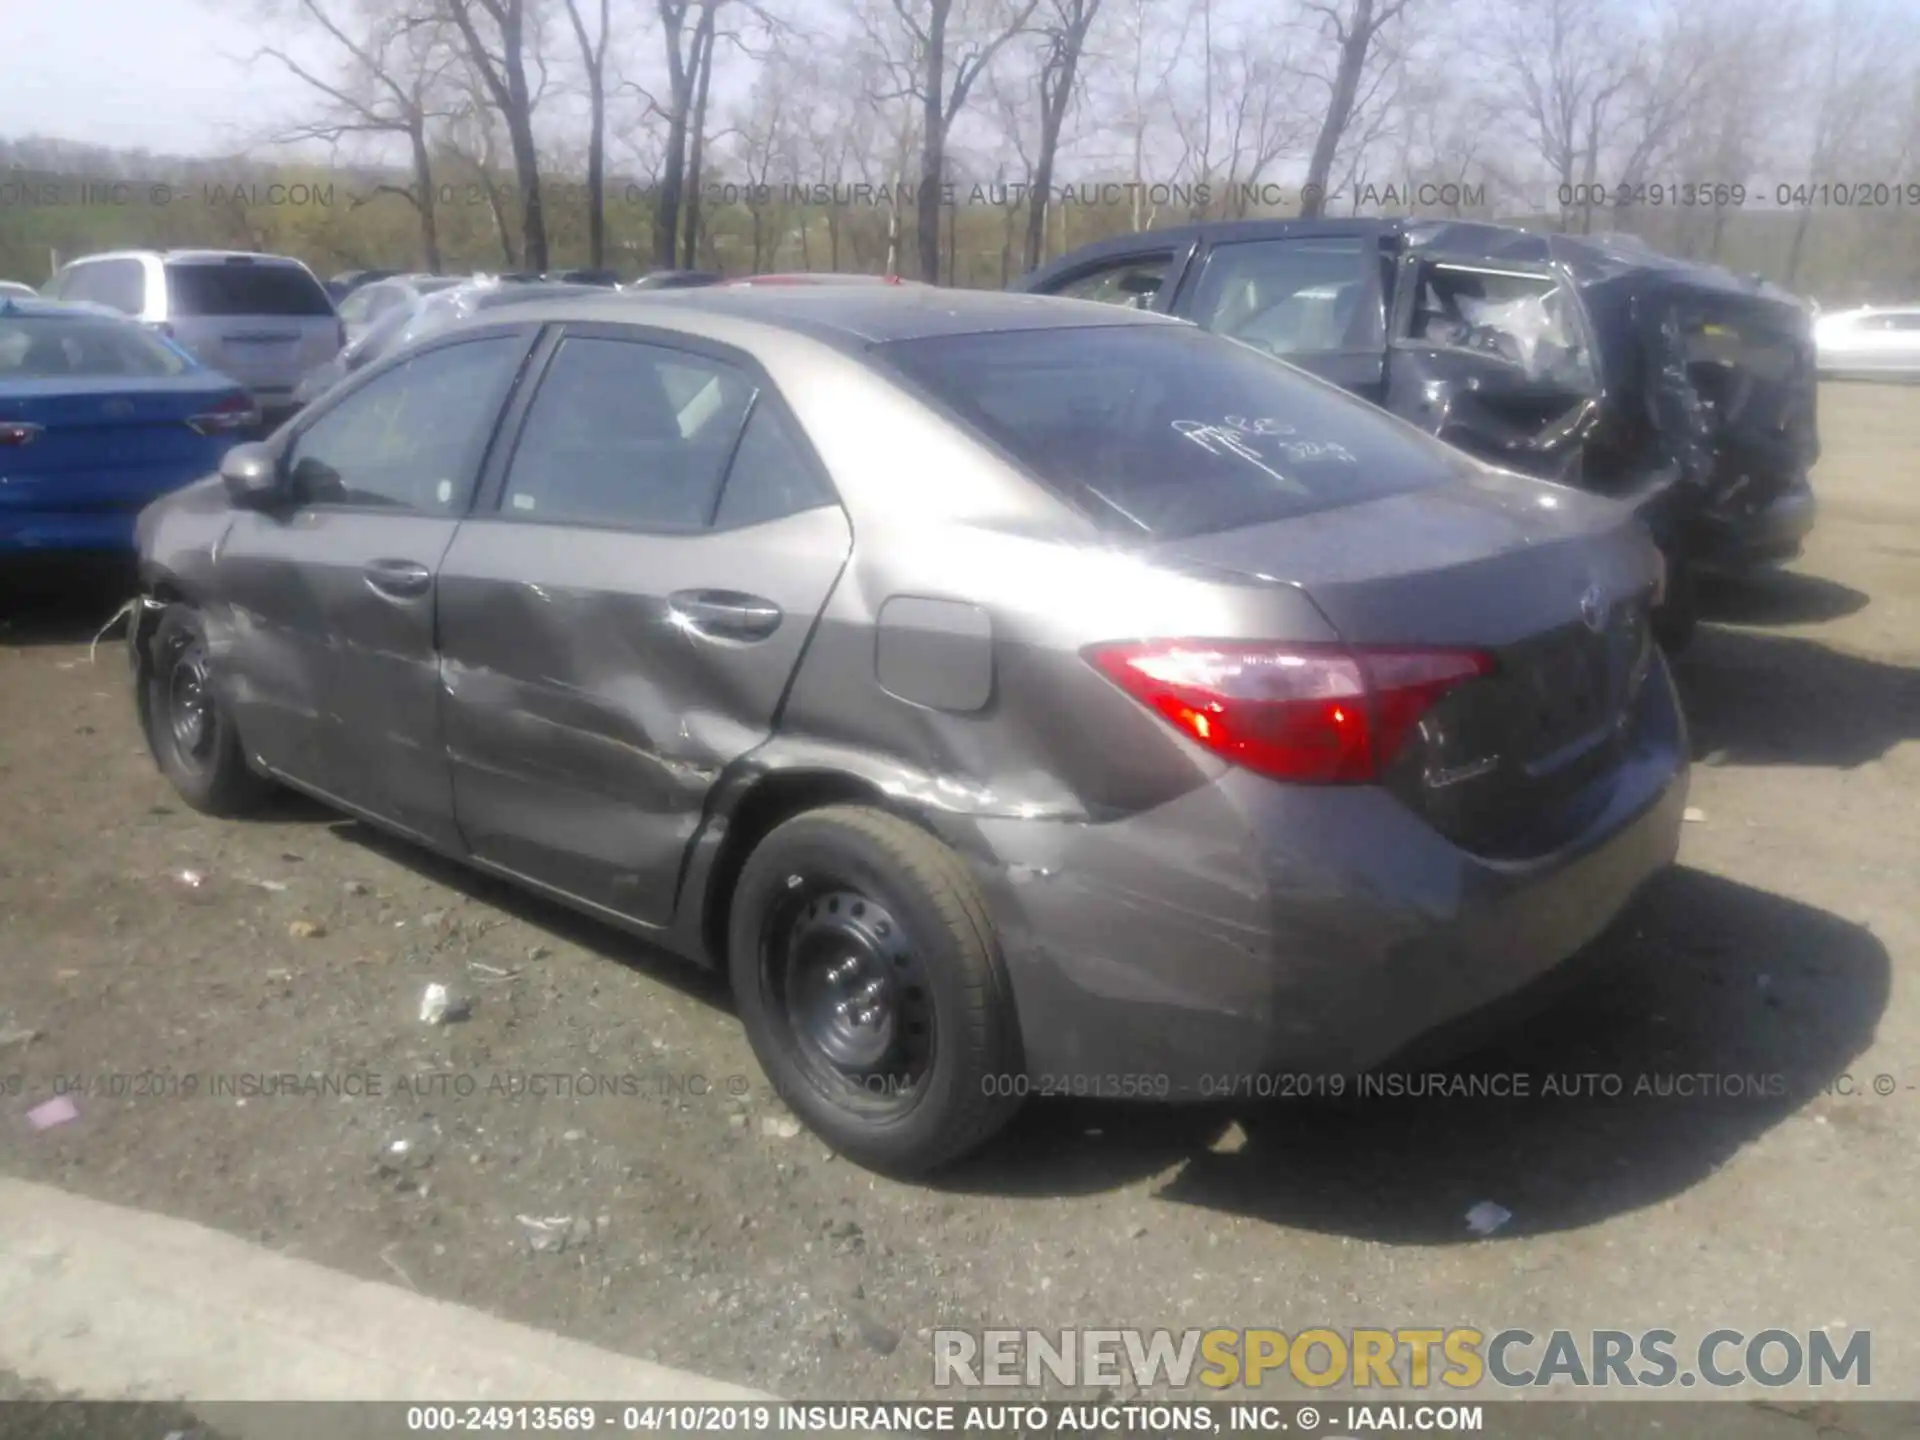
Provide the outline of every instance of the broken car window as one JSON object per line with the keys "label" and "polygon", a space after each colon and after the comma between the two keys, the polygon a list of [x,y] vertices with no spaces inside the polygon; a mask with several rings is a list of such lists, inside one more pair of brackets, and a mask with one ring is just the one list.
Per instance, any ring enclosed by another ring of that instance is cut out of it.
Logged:
{"label": "broken car window", "polygon": [[1435,263],[1422,268],[1409,338],[1436,347],[1467,351],[1512,365],[1530,380],[1557,387],[1582,390],[1592,384],[1591,361],[1565,286],[1556,277]]}

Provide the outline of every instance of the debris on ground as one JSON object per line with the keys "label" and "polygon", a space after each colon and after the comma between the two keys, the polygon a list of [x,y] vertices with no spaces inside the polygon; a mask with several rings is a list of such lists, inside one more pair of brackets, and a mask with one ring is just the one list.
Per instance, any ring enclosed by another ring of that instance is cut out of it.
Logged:
{"label": "debris on ground", "polygon": [[1683,821],[1689,823],[1704,823],[1708,819],[1705,811],[1698,807],[1689,806],[1683,810]]}
{"label": "debris on ground", "polygon": [[27,1112],[26,1119],[34,1130],[43,1131],[78,1119],[78,1108],[71,1096],[61,1095],[35,1106]]}
{"label": "debris on ground", "polygon": [[173,878],[175,882],[184,888],[192,890],[202,889],[206,883],[206,877],[203,872],[192,869],[183,869],[174,873]]}
{"label": "debris on ground", "polygon": [[1478,1236],[1489,1236],[1504,1226],[1513,1218],[1511,1211],[1493,1201],[1482,1201],[1473,1206],[1466,1214],[1465,1219],[1470,1232]]}
{"label": "debris on ground", "polygon": [[455,996],[445,984],[435,982],[427,985],[422,996],[418,1017],[423,1024],[438,1025],[466,1019],[471,1012],[471,1004],[465,998]]}
{"label": "debris on ground", "polygon": [[8,1025],[0,1027],[0,1050],[27,1045],[40,1037],[41,1031],[32,1028]]}
{"label": "debris on ground", "polygon": [[535,1217],[522,1214],[515,1217],[524,1232],[530,1249],[536,1253],[560,1253],[571,1246],[578,1247],[591,1238],[594,1226],[583,1217],[577,1220],[570,1216]]}
{"label": "debris on ground", "polygon": [[252,877],[243,877],[245,883],[256,888],[274,893],[281,893],[286,891],[290,888],[286,882]]}
{"label": "debris on ground", "polygon": [[769,1116],[763,1118],[761,1124],[761,1133],[766,1136],[781,1139],[791,1139],[800,1135],[801,1127],[798,1121],[790,1117],[779,1117]]}
{"label": "debris on ground", "polygon": [[355,896],[363,896],[369,893],[369,887],[365,882],[354,880],[348,880],[343,886],[345,893]]}
{"label": "debris on ground", "polygon": [[289,925],[289,934],[292,938],[301,939],[321,938],[327,934],[325,925],[321,922],[301,919],[293,922]]}

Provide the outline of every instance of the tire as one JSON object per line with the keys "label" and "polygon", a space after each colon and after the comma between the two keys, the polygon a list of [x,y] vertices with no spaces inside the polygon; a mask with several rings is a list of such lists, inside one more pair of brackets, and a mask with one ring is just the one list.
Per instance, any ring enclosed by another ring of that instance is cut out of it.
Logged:
{"label": "tire", "polygon": [[749,1041],[775,1088],[804,1122],[834,1150],[869,1169],[905,1177],[928,1174],[981,1147],[1020,1106],[1016,1077],[1024,1075],[1017,1022],[997,937],[984,902],[962,859],[927,833],[881,809],[842,805],[807,812],[776,827],[747,858],[731,904],[729,974]]}
{"label": "tire", "polygon": [[213,693],[203,620],[192,607],[177,603],[168,607],[155,627],[142,668],[143,714],[149,745],[161,771],[188,805],[206,814],[231,817],[257,812],[277,788],[248,765],[233,723]]}
{"label": "tire", "polygon": [[1691,566],[1682,564],[1670,571],[1666,596],[1652,618],[1653,633],[1658,644],[1668,655],[1678,655],[1686,649],[1694,637],[1698,619],[1698,596],[1697,579]]}

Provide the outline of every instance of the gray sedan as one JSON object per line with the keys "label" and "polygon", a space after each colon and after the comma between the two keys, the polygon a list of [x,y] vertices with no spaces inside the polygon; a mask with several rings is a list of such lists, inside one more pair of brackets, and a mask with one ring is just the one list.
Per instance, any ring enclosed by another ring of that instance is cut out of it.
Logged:
{"label": "gray sedan", "polygon": [[281,783],[727,973],[756,1055],[796,1112],[836,1149],[877,1169],[922,1173],[978,1147],[1030,1093],[1201,1100],[1263,1093],[1274,1077],[1372,1068],[1544,975],[1586,945],[1675,854],[1687,777],[1682,717],[1647,622],[1663,578],[1658,553],[1625,508],[1579,491],[1494,470],[1282,362],[1182,322],[1090,303],[901,286],[793,286],[568,297],[476,316],[351,378],[265,444],[237,448],[216,476],[144,512],[138,532],[146,599],[130,637],[140,715],[159,766],[192,806],[243,812]]}

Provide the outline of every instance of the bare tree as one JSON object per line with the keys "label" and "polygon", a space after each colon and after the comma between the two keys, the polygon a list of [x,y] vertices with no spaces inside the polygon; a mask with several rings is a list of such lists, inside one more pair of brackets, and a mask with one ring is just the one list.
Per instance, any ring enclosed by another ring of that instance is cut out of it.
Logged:
{"label": "bare tree", "polygon": [[565,0],[568,17],[580,52],[588,87],[590,122],[587,153],[589,264],[597,270],[605,265],[605,142],[606,120],[606,57],[611,27],[610,0],[598,0],[598,19],[596,35],[591,38],[581,13],[580,0]]}
{"label": "bare tree", "polygon": [[1323,214],[1328,183],[1339,148],[1351,122],[1372,48],[1383,30],[1404,12],[1411,0],[1303,0],[1308,10],[1322,17],[1322,30],[1338,47],[1327,103],[1319,128],[1302,193],[1301,215],[1316,216]]}
{"label": "bare tree", "polygon": [[275,138],[283,144],[321,138],[337,145],[351,136],[391,135],[404,137],[408,147],[412,187],[382,186],[382,191],[402,196],[418,213],[422,268],[438,272],[442,262],[435,201],[435,176],[428,131],[429,124],[446,113],[436,96],[450,59],[439,24],[430,13],[388,10],[384,5],[338,3],[334,0],[294,0],[291,12],[275,7],[274,18],[289,16],[323,32],[345,57],[344,74],[331,78],[314,73],[283,48],[266,46],[258,54],[272,59],[329,101],[324,117],[283,130]]}
{"label": "bare tree", "polygon": [[888,0],[886,16],[876,14],[878,5],[863,6],[860,14],[868,39],[878,47],[894,72],[898,95],[910,97],[920,106],[921,160],[917,202],[917,246],[921,278],[937,280],[939,272],[941,199],[946,176],[946,147],[953,123],[994,56],[1026,27],[1040,0]]}
{"label": "bare tree", "polygon": [[549,268],[548,242],[541,192],[538,154],[532,122],[536,91],[527,78],[530,58],[545,72],[537,52],[537,20],[530,15],[527,0],[441,0],[463,40],[469,57],[507,131],[520,200],[524,263],[529,270],[544,271]]}
{"label": "bare tree", "polygon": [[1038,76],[1040,107],[1038,144],[1028,197],[1025,266],[1030,270],[1040,263],[1060,137],[1079,82],[1079,73],[1089,34],[1101,10],[1102,0],[1048,0],[1041,25],[1044,53]]}

